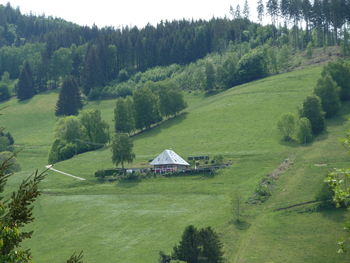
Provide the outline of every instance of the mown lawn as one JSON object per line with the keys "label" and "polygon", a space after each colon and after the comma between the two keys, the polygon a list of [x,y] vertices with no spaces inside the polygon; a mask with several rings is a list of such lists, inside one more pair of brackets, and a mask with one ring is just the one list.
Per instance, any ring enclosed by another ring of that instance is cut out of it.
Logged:
{"label": "mown lawn", "polygon": [[[321,186],[324,176],[331,167],[346,166],[349,157],[338,141],[350,126],[346,120],[350,112],[349,107],[345,106],[341,116],[331,121],[327,132],[311,145],[307,147],[281,143],[275,123],[283,112],[296,112],[304,98],[311,93],[321,70],[320,66],[307,69],[271,77],[234,88],[210,97],[199,94],[186,94],[190,105],[186,113],[150,131],[134,137],[136,159],[133,166],[147,165],[147,161],[165,149],[170,147],[184,157],[200,154],[223,154],[227,160],[233,160],[233,167],[221,171],[214,177],[200,176],[169,178],[154,178],[132,183],[98,183],[92,175],[98,169],[113,167],[109,148],[79,155],[69,160],[56,164],[56,168],[87,179],[84,183],[50,171],[42,186],[44,193],[37,202],[35,208],[36,221],[28,227],[34,230],[34,237],[25,244],[32,249],[36,263],[63,262],[72,252],[83,250],[86,262],[156,262],[160,249],[168,253],[179,240],[185,226],[193,224],[199,227],[212,226],[218,231],[223,241],[227,262],[344,262],[347,258],[336,254],[336,242],[342,234],[343,220],[348,217],[347,211],[335,210],[316,212],[311,207],[275,212],[275,208],[314,199]],[[14,99],[5,104],[10,106],[3,111],[2,123],[14,136],[17,144],[24,147],[19,156],[23,169],[11,182],[11,187],[35,168],[43,169],[51,143],[56,119],[53,112],[57,96],[56,92],[37,96],[28,102],[18,104]],[[239,229],[233,222],[231,199],[238,192],[245,201],[252,193],[262,177],[276,168],[287,157],[295,158],[294,164],[279,180],[271,198],[264,205],[249,205],[244,202],[242,213],[246,224],[244,229]],[[113,128],[113,116],[114,100],[90,103],[85,108],[100,108],[103,116]],[[321,167],[314,164],[328,164]]]}

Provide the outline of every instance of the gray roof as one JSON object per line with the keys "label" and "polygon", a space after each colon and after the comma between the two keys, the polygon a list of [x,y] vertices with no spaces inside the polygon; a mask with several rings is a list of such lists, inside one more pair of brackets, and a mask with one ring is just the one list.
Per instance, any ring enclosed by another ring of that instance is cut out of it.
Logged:
{"label": "gray roof", "polygon": [[173,151],[168,149],[166,150],[165,150],[154,159],[150,164],[151,165],[160,165],[175,164],[187,166],[189,166],[189,165],[186,161]]}

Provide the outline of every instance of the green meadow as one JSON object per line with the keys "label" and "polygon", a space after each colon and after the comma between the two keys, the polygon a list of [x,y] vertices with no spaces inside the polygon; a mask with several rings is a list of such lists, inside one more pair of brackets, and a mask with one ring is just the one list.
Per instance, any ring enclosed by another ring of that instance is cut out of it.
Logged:
{"label": "green meadow", "polygon": [[[84,251],[84,262],[123,263],[157,262],[159,250],[170,253],[174,245],[178,242],[185,227],[190,224],[200,227],[211,226],[218,232],[224,245],[226,262],[238,263],[321,262],[328,263],[349,261],[350,255],[337,255],[337,241],[344,235],[343,226],[345,220],[349,219],[349,212],[339,209],[315,211],[314,204],[276,212],[275,209],[315,199],[316,194],[320,191],[324,177],[334,167],[348,167],[350,157],[339,141],[350,128],[350,104],[344,105],[340,114],[328,122],[328,130],[308,146],[301,146],[295,143],[281,143],[276,124],[282,113],[296,112],[306,96],[311,94],[321,71],[321,67],[310,67],[302,70],[270,77],[233,88],[213,96],[206,96],[201,93],[187,93],[186,98],[189,106],[183,114],[133,138],[136,159],[131,166],[137,167],[147,165],[148,161],[164,150],[171,148],[184,158],[191,155],[224,155],[225,159],[234,162],[231,167],[220,170],[214,177],[202,176],[191,176],[171,178],[153,178],[135,182],[99,182],[93,177],[97,169],[112,168],[111,153],[109,147],[79,155],[55,165],[56,169],[88,179],[82,182],[50,171],[41,186],[44,192],[35,204],[34,214],[37,219],[27,227],[34,231],[32,239],[25,242],[25,246],[30,247],[36,263],[63,262],[74,252]],[[14,188],[17,184],[36,169],[43,171],[54,135],[55,122],[54,109],[58,94],[48,91],[20,104],[14,98],[0,106],[8,106],[2,110],[1,123],[13,136],[20,151],[18,159],[23,169],[9,181],[10,190]],[[268,201],[260,205],[252,205],[245,202],[252,194],[262,177],[275,170],[285,158],[291,158],[295,161],[279,179]],[[101,109],[103,118],[113,127],[114,99],[97,102],[90,102],[84,107]],[[242,217],[245,227],[234,225],[231,200],[238,192],[243,198]]]}

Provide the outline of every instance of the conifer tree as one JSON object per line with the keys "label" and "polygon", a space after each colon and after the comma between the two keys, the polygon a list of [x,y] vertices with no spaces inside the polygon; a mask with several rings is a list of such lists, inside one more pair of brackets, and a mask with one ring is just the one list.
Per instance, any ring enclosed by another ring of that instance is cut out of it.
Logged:
{"label": "conifer tree", "polygon": [[56,106],[56,110],[55,112],[56,116],[60,116],[65,115],[65,116],[72,115],[77,115],[80,108],[81,110],[82,106],[82,103],[80,93],[78,86],[73,78],[74,77],[67,77],[63,82],[62,86]]}
{"label": "conifer tree", "polygon": [[264,4],[262,0],[259,0],[257,4],[257,8],[258,18],[259,22],[262,22],[264,14]]}
{"label": "conifer tree", "polygon": [[249,19],[250,12],[249,7],[248,1],[246,0],[245,0],[244,4],[243,13],[244,18]]}
{"label": "conifer tree", "polygon": [[99,56],[98,57],[97,51],[95,46],[90,46],[88,49],[85,59],[82,74],[82,81],[83,91],[85,95],[89,94],[91,89],[92,89],[99,86],[99,85],[103,84],[104,79]]}
{"label": "conifer tree", "polygon": [[28,62],[25,62],[24,66],[21,71],[16,89],[16,93],[18,100],[25,100],[30,98],[34,96],[36,92],[34,87],[34,83],[32,71]]}

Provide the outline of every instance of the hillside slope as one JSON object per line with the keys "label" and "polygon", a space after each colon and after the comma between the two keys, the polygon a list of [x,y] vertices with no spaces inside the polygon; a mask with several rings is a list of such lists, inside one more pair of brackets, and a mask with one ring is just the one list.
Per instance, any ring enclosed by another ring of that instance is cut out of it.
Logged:
{"label": "hillside slope", "polygon": [[[206,97],[201,94],[187,94],[189,102],[188,113],[134,138],[136,161],[134,166],[145,165],[147,161],[166,148],[172,148],[184,157],[196,154],[223,154],[234,163],[232,167],[221,171],[214,177],[201,176],[169,178],[155,178],[133,183],[98,183],[92,175],[97,169],[112,167],[110,148],[83,154],[57,164],[56,168],[88,179],[82,182],[51,172],[42,184],[44,193],[37,202],[35,210],[36,221],[29,227],[35,231],[32,239],[25,244],[32,248],[36,262],[61,262],[74,251],[84,250],[86,262],[156,262],[159,250],[170,252],[174,244],[178,241],[185,226],[192,224],[201,227],[210,225],[218,231],[223,241],[228,262],[343,262],[345,258],[336,254],[336,242],[342,235],[343,220],[348,217],[347,211],[335,210],[315,212],[307,207],[279,212],[273,209],[313,199],[321,187],[324,176],[331,167],[347,166],[348,155],[338,141],[350,126],[346,119],[350,114],[350,105],[344,106],[341,116],[331,121],[327,132],[311,145],[306,147],[280,143],[276,123],[281,114],[290,111],[295,113],[305,97],[311,93],[321,71],[321,67],[312,67],[298,71],[271,77],[231,89],[214,96]],[[2,124],[13,134],[17,143],[24,147],[19,159],[24,169],[11,182],[12,186],[35,168],[43,168],[52,139],[55,120],[53,112],[57,94],[50,93],[37,96],[30,101],[19,104],[12,100],[3,105],[11,106],[3,110]],[[294,157],[294,164],[279,180],[271,198],[263,205],[243,205],[242,214],[247,226],[240,230],[232,221],[231,199],[238,191],[245,201],[250,196],[263,176],[273,171],[286,157]],[[89,102],[86,108],[101,108],[104,118],[112,124],[114,101]],[[328,166],[314,166],[321,163]]]}

